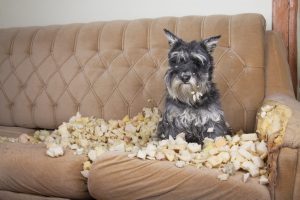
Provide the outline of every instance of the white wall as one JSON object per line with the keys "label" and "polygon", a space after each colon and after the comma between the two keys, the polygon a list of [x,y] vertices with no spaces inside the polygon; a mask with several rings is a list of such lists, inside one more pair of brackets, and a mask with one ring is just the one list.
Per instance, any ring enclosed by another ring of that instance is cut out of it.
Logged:
{"label": "white wall", "polygon": [[146,18],[165,16],[203,15],[218,14],[235,14],[248,12],[255,13],[259,13],[263,14],[267,21],[267,29],[271,29],[272,11],[272,0],[0,0],[0,28],[8,27],[29,26],[59,24],[105,20],[123,19]]}

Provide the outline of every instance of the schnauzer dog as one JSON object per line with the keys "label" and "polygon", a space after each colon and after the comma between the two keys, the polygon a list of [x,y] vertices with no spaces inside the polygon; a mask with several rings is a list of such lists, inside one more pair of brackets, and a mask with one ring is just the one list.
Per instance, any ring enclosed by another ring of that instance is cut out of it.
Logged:
{"label": "schnauzer dog", "polygon": [[165,75],[165,82],[167,89],[167,94],[165,102],[165,109],[162,120],[158,123],[157,134],[160,139],[164,139],[170,136],[174,138],[179,133],[184,132],[186,141],[193,142],[202,143],[205,137],[213,138],[230,134],[230,130],[225,121],[223,112],[219,98],[219,93],[212,79],[214,66],[212,54],[221,36],[216,36],[208,38],[198,42],[196,41],[186,42],[181,39],[169,31],[165,29],[164,30],[170,46],[170,50],[168,56],[170,66]]}

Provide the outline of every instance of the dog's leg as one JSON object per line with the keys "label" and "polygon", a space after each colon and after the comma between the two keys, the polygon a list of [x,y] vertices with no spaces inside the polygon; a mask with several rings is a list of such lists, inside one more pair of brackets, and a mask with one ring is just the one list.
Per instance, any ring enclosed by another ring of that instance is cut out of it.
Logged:
{"label": "dog's leg", "polygon": [[156,134],[158,137],[158,138],[163,139],[165,138],[165,133],[164,135],[165,130],[164,126],[165,128],[164,120],[163,120],[159,122],[158,125],[157,129]]}
{"label": "dog's leg", "polygon": [[157,133],[158,138],[163,139],[168,139],[171,135],[174,139],[178,133],[180,133],[180,131],[178,131],[174,125],[173,126],[171,121],[170,123],[167,119],[166,114],[165,113],[161,121],[160,121],[158,125],[156,135]]}
{"label": "dog's leg", "polygon": [[227,126],[225,122],[226,121],[221,121],[219,122],[214,124],[214,130],[211,134],[211,137],[214,138],[219,136],[230,135],[231,135],[231,131],[230,130]]}
{"label": "dog's leg", "polygon": [[187,142],[192,142],[200,144],[202,144],[204,138],[201,133],[202,132],[200,132],[196,134],[192,132],[192,133],[187,132],[185,135],[185,138]]}
{"label": "dog's leg", "polygon": [[157,133],[156,133],[158,137],[158,138],[163,139],[167,139],[169,137],[170,127],[169,123],[167,122],[165,117],[163,117],[161,121],[159,123],[157,129]]}

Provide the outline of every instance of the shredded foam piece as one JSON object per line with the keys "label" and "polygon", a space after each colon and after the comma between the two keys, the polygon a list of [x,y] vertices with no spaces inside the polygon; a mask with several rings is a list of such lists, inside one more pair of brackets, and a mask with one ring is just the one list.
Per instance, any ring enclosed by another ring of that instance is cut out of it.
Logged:
{"label": "shredded foam piece", "polygon": [[21,134],[18,138],[18,142],[20,143],[27,144],[25,143],[30,143],[32,139],[33,138],[26,134]]}
{"label": "shredded foam piece", "polygon": [[147,155],[145,151],[143,150],[139,150],[136,156],[137,157],[141,159],[145,160]]}
{"label": "shredded foam piece", "polygon": [[211,127],[207,129],[207,132],[213,132],[215,130],[213,129],[215,128]]}
{"label": "shredded foam piece", "polygon": [[243,174],[243,182],[246,183],[250,176],[250,173],[247,173]]}
{"label": "shredded foam piece", "polygon": [[0,136],[0,145],[2,143],[9,142],[14,143],[18,142],[18,138],[13,138]]}
{"label": "shredded foam piece", "polygon": [[[266,101],[257,114],[257,128],[256,132],[257,132],[260,139],[268,142],[267,148],[269,151],[269,153],[261,154],[260,157],[262,159],[267,159],[268,165],[268,170],[269,176],[268,174],[269,183],[271,187],[270,188],[271,193],[274,193],[274,188],[276,184],[277,170],[277,160],[280,148],[283,144],[283,139],[286,132],[287,125],[289,120],[292,115],[292,110],[287,106],[275,101],[270,100]],[[257,152],[265,152],[266,148],[264,144],[257,144],[256,146]],[[262,178],[261,184],[268,183]],[[261,174],[261,170],[260,169],[260,176],[265,174]]]}
{"label": "shredded foam piece", "polygon": [[259,183],[263,185],[265,185],[269,183],[268,179],[265,175],[261,175],[263,176],[260,176]]}
{"label": "shredded foam piece", "polygon": [[179,168],[181,168],[185,166],[185,162],[180,160],[178,161],[176,161],[175,166]]}
{"label": "shredded foam piece", "polygon": [[81,172],[82,176],[86,178],[88,178],[89,174],[89,170],[84,170],[82,171]]}
{"label": "shredded foam piece", "polygon": [[225,164],[221,171],[224,173],[231,175],[234,175],[236,171],[237,170],[233,164],[234,163],[229,163]]}
{"label": "shredded foam piece", "polygon": [[258,133],[260,138],[266,140],[266,141],[270,138],[272,138],[273,142],[272,140],[273,145],[271,146],[277,146],[281,144],[282,144],[284,135],[288,121],[292,114],[292,113],[291,109],[284,105],[272,101],[268,101],[265,105],[263,105],[257,115],[257,130],[256,132]]}
{"label": "shredded foam piece", "polygon": [[258,138],[256,133],[250,133],[246,134],[242,134],[241,136],[241,140],[244,141],[256,141]]}
{"label": "shredded foam piece", "polygon": [[62,156],[64,155],[64,151],[62,146],[56,145],[51,145],[53,146],[49,147],[46,153],[48,156],[53,157],[57,157]]}
{"label": "shredded foam piece", "polygon": [[225,174],[218,175],[218,179],[222,181],[227,181],[229,178],[229,174],[223,173]]}

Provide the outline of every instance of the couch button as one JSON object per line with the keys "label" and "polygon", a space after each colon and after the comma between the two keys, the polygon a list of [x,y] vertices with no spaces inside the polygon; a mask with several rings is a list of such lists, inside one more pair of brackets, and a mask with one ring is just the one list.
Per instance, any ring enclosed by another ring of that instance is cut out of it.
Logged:
{"label": "couch button", "polygon": [[27,84],[22,84],[18,87],[22,90],[25,89],[26,85]]}
{"label": "couch button", "polygon": [[47,86],[45,83],[41,83],[40,87],[42,90],[46,90]]}

